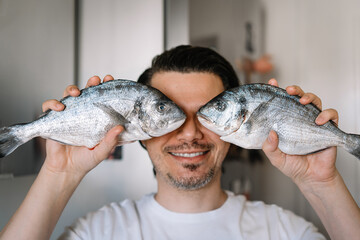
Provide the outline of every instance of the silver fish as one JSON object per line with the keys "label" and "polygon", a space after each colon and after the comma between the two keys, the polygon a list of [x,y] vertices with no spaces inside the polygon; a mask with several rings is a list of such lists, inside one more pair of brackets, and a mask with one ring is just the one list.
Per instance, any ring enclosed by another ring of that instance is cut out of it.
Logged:
{"label": "silver fish", "polygon": [[313,104],[302,105],[299,101],[300,97],[290,95],[283,89],[265,84],[248,84],[225,91],[210,101],[198,111],[197,116],[202,125],[219,135],[221,139],[247,149],[260,149],[272,129],[279,135],[279,149],[285,153],[295,155],[304,155],[312,153],[334,146],[340,146],[345,148],[346,150],[360,159],[360,135],[348,134],[339,129],[332,120],[321,126],[315,124],[315,120],[321,111]]}
{"label": "silver fish", "polygon": [[59,101],[66,105],[64,110],[60,112],[50,110],[45,113],[36,120],[26,124],[20,124],[8,127],[4,127],[0,129],[0,157],[7,156],[19,146],[33,138],[38,136],[43,138],[55,140],[68,145],[81,146],[92,148],[97,145],[100,141],[110,129],[117,125],[122,125],[126,130],[119,135],[119,145],[138,140],[144,140],[163,135],[172,131],[179,127],[184,123],[186,116],[180,108],[157,89],[129,80],[115,80],[81,90],[80,96],[76,97],[66,97]]}

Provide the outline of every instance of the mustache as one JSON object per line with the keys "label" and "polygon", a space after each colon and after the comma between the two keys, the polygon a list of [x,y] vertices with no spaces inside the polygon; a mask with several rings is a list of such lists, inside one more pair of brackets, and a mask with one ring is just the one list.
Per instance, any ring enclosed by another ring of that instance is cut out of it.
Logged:
{"label": "mustache", "polygon": [[177,145],[173,145],[167,146],[163,149],[168,152],[179,150],[192,150],[196,149],[199,150],[203,150],[207,151],[210,150],[214,148],[214,144],[209,144],[211,143],[204,144],[196,142],[192,142],[194,143],[185,143]]}

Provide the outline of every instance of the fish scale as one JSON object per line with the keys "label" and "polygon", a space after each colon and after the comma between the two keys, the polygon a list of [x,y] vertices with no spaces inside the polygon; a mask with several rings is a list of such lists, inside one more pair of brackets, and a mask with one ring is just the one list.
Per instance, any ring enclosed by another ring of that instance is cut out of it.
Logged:
{"label": "fish scale", "polygon": [[7,156],[19,146],[35,137],[40,137],[55,140],[64,144],[92,148],[97,145],[110,129],[118,125],[124,126],[124,130],[118,137],[119,145],[138,140],[144,140],[164,135],[174,130],[182,125],[186,117],[184,113],[177,105],[158,90],[149,86],[128,80],[118,79],[87,88],[80,91],[80,95],[77,97],[68,96],[59,101],[66,105],[64,110],[59,112],[50,110],[46,112],[33,122],[29,123],[0,128],[0,157]]}
{"label": "fish scale", "polygon": [[346,150],[360,159],[360,136],[346,133],[341,130],[331,121],[328,122],[321,126],[316,124],[315,120],[321,111],[313,104],[302,105],[299,101],[300,97],[289,95],[284,89],[266,84],[247,84],[223,92],[210,101],[200,109],[197,114],[199,121],[207,128],[220,135],[221,139],[244,148],[253,149],[261,149],[270,131],[273,130],[279,135],[279,147],[284,153],[295,155],[303,155],[315,152],[334,146],[344,147]]}

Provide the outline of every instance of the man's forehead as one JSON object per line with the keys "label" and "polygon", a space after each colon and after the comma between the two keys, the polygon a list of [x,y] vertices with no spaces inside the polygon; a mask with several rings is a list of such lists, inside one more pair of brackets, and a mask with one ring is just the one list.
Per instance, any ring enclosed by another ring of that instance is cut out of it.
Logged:
{"label": "man's forehead", "polygon": [[152,77],[151,82],[151,86],[152,86],[160,90],[175,89],[185,88],[189,91],[199,91],[208,89],[212,89],[218,91],[219,89],[224,90],[223,82],[221,81],[220,77],[212,73],[196,72],[184,73],[171,71],[169,72],[163,72],[155,73]]}
{"label": "man's forehead", "polygon": [[224,89],[221,79],[217,76],[213,74],[207,73],[189,73],[167,72],[162,73],[158,73],[153,76],[151,83],[152,86],[158,89],[182,108],[189,108],[196,109],[200,107],[205,104],[214,97],[221,93]]}

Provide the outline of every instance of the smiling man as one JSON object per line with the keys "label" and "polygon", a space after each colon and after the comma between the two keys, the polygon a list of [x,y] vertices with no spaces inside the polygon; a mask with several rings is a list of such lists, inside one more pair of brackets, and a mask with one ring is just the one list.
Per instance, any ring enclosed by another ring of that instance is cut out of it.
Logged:
{"label": "smiling man", "polygon": [[[147,149],[157,174],[158,186],[158,192],[155,198],[160,204],[171,209],[171,205],[175,205],[179,212],[200,212],[207,208],[214,209],[222,205],[227,197],[224,191],[220,189],[221,166],[230,144],[222,141],[219,136],[202,126],[197,119],[196,113],[200,107],[204,105],[215,96],[222,92],[224,88],[221,80],[217,75],[209,73],[192,73],[170,72],[163,72],[153,74],[150,84],[164,93],[180,107],[185,112],[187,119],[183,125],[178,129],[164,136],[158,138],[154,138],[143,142]],[[186,202],[186,196],[188,194],[192,195],[191,202]],[[185,191],[188,190],[195,190],[204,192],[204,194],[194,194],[194,191]],[[215,198],[211,196],[221,196],[221,198]],[[172,84],[165,84],[170,80]],[[210,203],[211,199],[215,202]]]}
{"label": "smiling man", "polygon": [[[249,202],[246,198],[221,189],[220,183],[222,163],[229,148],[229,144],[221,140],[218,135],[201,125],[196,116],[196,112],[211,99],[223,91],[238,85],[238,80],[232,67],[225,59],[211,49],[188,46],[179,46],[154,58],[151,68],[145,71],[139,78],[139,82],[150,85],[160,90],[177,104],[185,112],[187,119],[181,127],[163,136],[141,142],[148,152],[155,169],[158,186],[158,193],[151,193],[136,201],[130,200],[110,204],[80,219],[63,234],[62,239],[325,239],[312,224],[290,212],[273,205],[267,205],[261,202]],[[22,204],[0,235],[5,239],[48,239],[51,233],[69,199],[83,177],[106,157],[117,143],[117,137],[123,129],[120,125],[111,130],[95,149],[67,146],[48,140],[47,145],[47,156],[41,171]],[[336,148],[332,148],[306,156],[292,156],[284,154],[277,148],[278,140],[275,132],[271,132],[263,147],[271,163],[295,182],[318,214],[333,239],[355,239],[359,236],[360,214],[359,209],[345,185],[335,166]],[[304,104],[313,103],[320,107],[320,99],[310,93],[305,93],[298,87],[294,86],[287,89],[290,94],[301,96],[300,102]],[[316,120],[319,125],[331,120],[337,121],[337,112],[333,110],[324,110]],[[61,111],[64,107],[53,99],[44,103],[43,108]],[[79,95],[79,90],[74,86],[69,86],[65,93],[74,96]],[[97,76],[88,81],[87,87],[101,83]],[[112,80],[112,76],[105,76],[104,81]],[[273,79],[270,83],[276,85]]]}

